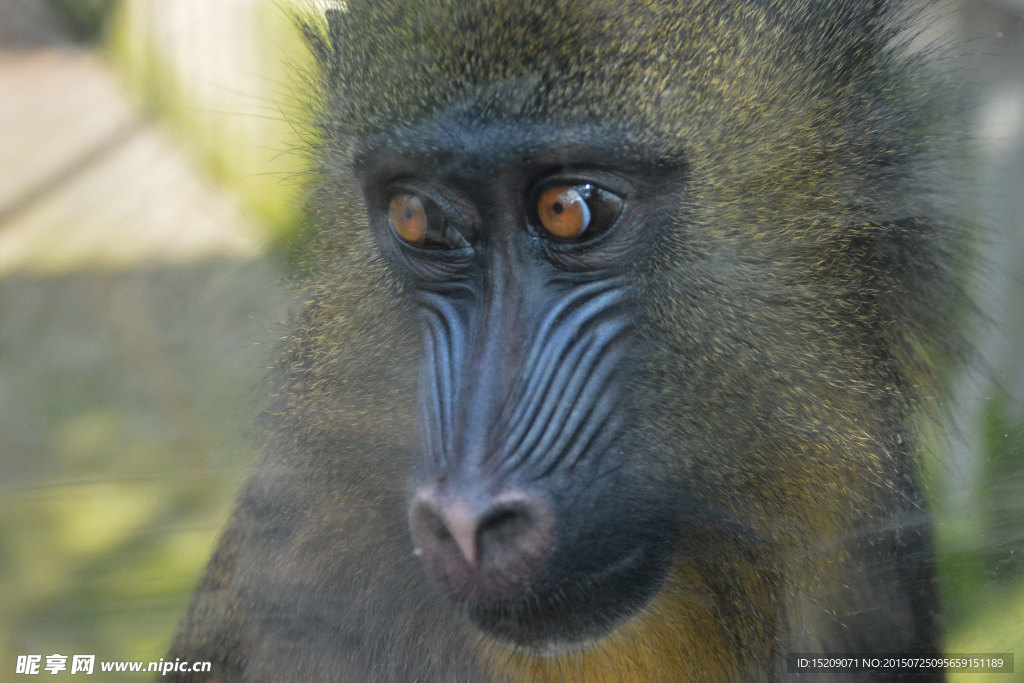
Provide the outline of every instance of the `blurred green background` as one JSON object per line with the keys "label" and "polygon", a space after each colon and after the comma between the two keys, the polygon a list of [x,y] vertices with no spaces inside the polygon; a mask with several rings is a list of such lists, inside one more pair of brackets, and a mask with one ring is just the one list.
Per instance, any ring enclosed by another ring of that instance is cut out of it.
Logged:
{"label": "blurred green background", "polygon": [[[96,654],[102,660],[156,660],[164,653],[237,489],[259,449],[247,432],[261,400],[260,382],[284,333],[291,303],[285,282],[300,261],[302,217],[297,209],[305,161],[301,155],[300,94],[292,74],[307,59],[279,0],[0,0],[0,681],[13,680],[17,654]],[[950,652],[1017,652],[1017,671],[1024,670],[1024,336],[1024,3],[1015,0],[965,0],[966,12],[943,15],[958,43],[970,153],[961,179],[963,212],[977,223],[982,265],[967,283],[994,324],[973,334],[981,361],[958,377],[950,396],[935,397],[956,419],[931,431],[927,477],[938,517]]]}

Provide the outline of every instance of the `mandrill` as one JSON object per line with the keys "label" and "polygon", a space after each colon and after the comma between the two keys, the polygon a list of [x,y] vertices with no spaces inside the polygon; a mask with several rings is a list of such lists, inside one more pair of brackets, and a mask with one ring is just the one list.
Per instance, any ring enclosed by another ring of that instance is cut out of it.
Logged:
{"label": "mandrill", "polygon": [[[936,655],[940,638],[930,520],[916,470],[918,447],[912,424],[937,384],[935,366],[952,348],[948,308],[960,299],[951,274],[956,237],[934,195],[943,109],[926,54],[912,48],[909,32],[921,23],[904,3],[862,0],[350,0],[302,24],[316,59],[313,88],[316,232],[306,302],[275,371],[265,415],[266,454],[244,488],[169,656],[213,662],[207,678],[179,672],[178,681],[763,681],[786,677],[792,653]],[[857,680],[894,680],[907,673],[874,671]]]}

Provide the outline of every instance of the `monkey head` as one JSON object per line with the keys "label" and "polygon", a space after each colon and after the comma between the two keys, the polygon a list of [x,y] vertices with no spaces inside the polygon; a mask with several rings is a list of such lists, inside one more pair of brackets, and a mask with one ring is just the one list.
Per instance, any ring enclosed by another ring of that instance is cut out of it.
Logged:
{"label": "monkey head", "polygon": [[[842,535],[889,496],[909,373],[901,362],[914,330],[914,315],[892,293],[917,285],[905,254],[927,250],[902,185],[914,152],[914,90],[893,76],[898,56],[878,3],[764,1],[637,2],[616,0],[502,2],[348,2],[313,39],[324,72],[320,106],[323,239],[339,280],[366,277],[374,297],[401,312],[401,323],[362,319],[369,345],[396,350],[390,363],[415,362],[416,389],[389,396],[389,407],[415,424],[408,478],[408,544],[433,582],[482,632],[499,643],[537,653],[571,650],[600,640],[665,593],[670,575],[698,577],[688,590],[713,602],[716,584],[730,584],[717,545],[729,538],[729,564],[772,583],[778,557]],[[327,277],[320,290],[324,301],[342,297]],[[907,329],[884,328],[898,307]]]}

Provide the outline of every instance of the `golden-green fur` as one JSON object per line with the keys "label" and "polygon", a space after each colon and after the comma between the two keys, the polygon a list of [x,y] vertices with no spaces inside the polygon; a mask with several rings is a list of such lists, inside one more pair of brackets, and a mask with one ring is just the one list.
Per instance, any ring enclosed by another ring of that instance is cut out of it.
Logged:
{"label": "golden-green fur", "polygon": [[[172,655],[213,660],[220,680],[456,680],[587,681],[766,680],[781,675],[791,652],[934,651],[938,644],[928,517],[916,479],[911,420],[935,386],[931,360],[949,354],[950,335],[940,307],[956,305],[948,254],[955,237],[930,193],[939,118],[924,60],[907,49],[913,18],[901,3],[858,0],[562,0],[351,0],[328,21],[305,24],[319,67],[315,81],[318,237],[310,300],[279,369],[268,417],[270,447],[201,586]],[[420,333],[405,282],[392,273],[370,229],[356,167],[365,142],[430,121],[441,114],[474,126],[563,127],[599,136],[658,167],[683,169],[664,228],[628,275],[642,296],[638,337],[649,354],[633,363],[627,434],[656,486],[695,501],[694,525],[681,524],[671,571],[660,592],[643,611],[591,646],[550,656],[506,648],[483,637],[425,578],[408,541],[405,473],[415,453],[415,396]]]}

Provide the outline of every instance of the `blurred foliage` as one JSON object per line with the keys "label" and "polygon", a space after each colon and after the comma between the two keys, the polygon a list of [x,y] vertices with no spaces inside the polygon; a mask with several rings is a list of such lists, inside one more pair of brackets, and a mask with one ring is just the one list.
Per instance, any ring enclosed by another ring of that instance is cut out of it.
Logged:
{"label": "blurred foliage", "polygon": [[[301,178],[308,165],[301,151],[305,147],[302,137],[312,134],[301,126],[306,117],[300,106],[304,100],[296,74],[305,70],[309,56],[290,15],[279,2],[268,0],[252,2],[226,16],[238,19],[239,26],[220,24],[226,15],[211,11],[214,20],[201,35],[191,36],[186,31],[161,35],[163,16],[170,14],[158,2],[120,1],[113,12],[106,49],[110,61],[144,112],[159,119],[181,142],[220,185],[264,226],[269,254],[296,268],[303,256],[305,236]],[[212,71],[219,64],[221,72]]]}
{"label": "blurred foliage", "polygon": [[[953,626],[949,637],[950,647],[962,652],[990,651],[1002,641],[1007,648],[1024,646],[1024,499],[1024,423],[1021,403],[1000,392],[995,392],[982,414],[983,457],[978,488],[974,496],[977,501],[977,522],[971,530],[963,529],[959,538],[950,539],[943,557],[944,575],[948,583],[945,595],[948,619]],[[1017,672],[1024,671],[1024,650],[1018,649]],[[948,519],[952,522],[963,515],[963,510],[952,512]]]}
{"label": "blurred foliage", "polygon": [[94,653],[98,659],[155,660],[164,654],[244,473],[259,451],[245,435],[259,404],[258,384],[270,362],[280,330],[259,321],[281,314],[283,299],[274,278],[263,263],[218,259],[186,266],[150,266],[124,271],[73,272],[63,276],[12,274],[0,280],[0,428],[0,452],[22,456],[0,462],[0,603],[0,660],[6,663],[0,681],[12,672],[6,666],[17,654]]}
{"label": "blurred foliage", "polygon": [[[239,485],[260,450],[246,435],[263,399],[259,386],[282,336],[287,302],[278,271],[263,261],[235,256],[161,264],[142,262],[112,269],[95,265],[64,271],[13,270],[0,273],[0,552],[0,681],[15,680],[13,661],[20,654],[95,654],[98,660],[155,661],[165,653]],[[275,102],[300,100],[284,84],[288,60],[302,61],[304,53],[287,17],[274,1],[192,3],[202,11],[238,13],[214,28],[213,43],[183,56],[202,67],[234,49],[235,31],[251,30],[249,46],[258,53],[236,57],[254,73],[243,93],[222,85],[196,89],[204,76],[182,71],[167,41],[181,33],[155,35],[169,23],[144,11],[183,12],[183,0],[53,1],[82,33],[99,39],[99,47],[143,112],[170,131],[215,184],[266,229],[262,240],[268,252],[281,255],[301,220],[295,176],[303,170],[300,156],[288,153],[298,137]],[[104,217],[120,197],[96,196],[94,224]],[[163,159],[154,157],[140,184],[162,177]],[[131,239],[131,226],[111,229],[117,239]],[[151,680],[153,675],[118,674],[118,680]],[[43,200],[34,214],[48,214]],[[65,250],[76,240],[70,229]]]}

